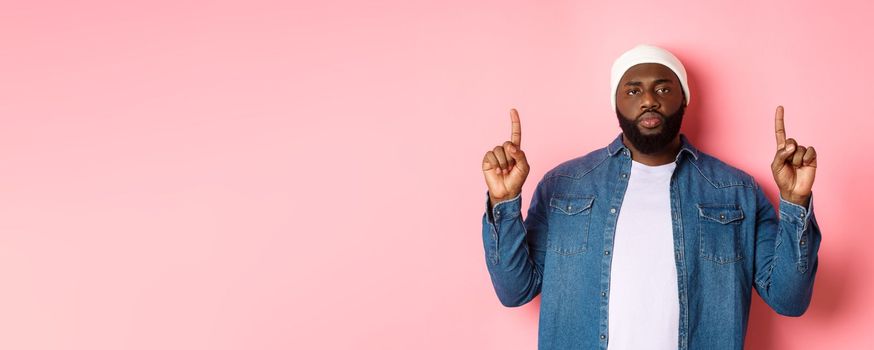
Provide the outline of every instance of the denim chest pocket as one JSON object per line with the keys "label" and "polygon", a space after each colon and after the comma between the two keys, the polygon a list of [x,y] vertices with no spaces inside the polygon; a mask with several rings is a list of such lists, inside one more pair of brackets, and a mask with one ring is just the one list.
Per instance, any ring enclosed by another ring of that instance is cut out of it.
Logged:
{"label": "denim chest pocket", "polygon": [[586,196],[563,194],[556,194],[550,199],[549,224],[549,232],[547,245],[548,249],[560,255],[573,255],[586,252],[587,246],[589,227],[594,196]]}
{"label": "denim chest pocket", "polygon": [[699,204],[699,233],[700,255],[703,259],[709,260],[719,264],[726,264],[741,261],[743,257],[741,246],[742,224],[744,216],[742,209],[737,204]]}

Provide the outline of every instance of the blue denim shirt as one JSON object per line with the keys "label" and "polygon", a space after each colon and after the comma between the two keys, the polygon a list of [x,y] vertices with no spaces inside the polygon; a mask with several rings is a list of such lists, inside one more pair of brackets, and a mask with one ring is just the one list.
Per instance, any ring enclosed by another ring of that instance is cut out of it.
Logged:
{"label": "blue denim shirt", "polygon": [[[805,312],[811,299],[821,235],[813,214],[812,197],[807,209],[780,198],[778,218],[773,206],[752,176],[694,148],[681,133],[682,147],[675,160],[677,165],[670,182],[670,199],[679,301],[679,349],[743,349],[753,287],[771,308],[781,315],[799,316]],[[507,307],[521,306],[541,294],[538,349],[606,349],[609,340],[608,307],[614,235],[632,164],[630,154],[620,135],[606,147],[563,163],[546,173],[535,189],[526,220],[521,219],[521,196],[497,204],[483,215],[482,235],[488,272],[500,302]]]}

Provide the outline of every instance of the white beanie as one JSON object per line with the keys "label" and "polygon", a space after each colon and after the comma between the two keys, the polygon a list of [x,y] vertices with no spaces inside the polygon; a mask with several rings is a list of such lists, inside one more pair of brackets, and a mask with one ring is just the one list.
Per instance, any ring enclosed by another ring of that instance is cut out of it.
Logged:
{"label": "white beanie", "polygon": [[621,79],[625,72],[630,68],[635,65],[643,63],[656,63],[664,65],[673,71],[679,79],[685,95],[686,106],[690,101],[690,92],[688,87],[686,70],[678,58],[668,51],[662,48],[650,45],[645,45],[641,44],[625,52],[618,58],[614,62],[611,69],[611,100],[614,111],[616,109],[616,92]]}

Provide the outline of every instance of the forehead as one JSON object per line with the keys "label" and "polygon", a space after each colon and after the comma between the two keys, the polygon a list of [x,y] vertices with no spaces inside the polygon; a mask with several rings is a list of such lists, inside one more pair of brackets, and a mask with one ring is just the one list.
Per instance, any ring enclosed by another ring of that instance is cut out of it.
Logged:
{"label": "forehead", "polygon": [[676,83],[679,80],[674,72],[669,68],[661,64],[655,63],[642,63],[630,67],[623,75],[619,83],[622,84],[632,81],[642,82],[658,80],[664,79],[668,79]]}

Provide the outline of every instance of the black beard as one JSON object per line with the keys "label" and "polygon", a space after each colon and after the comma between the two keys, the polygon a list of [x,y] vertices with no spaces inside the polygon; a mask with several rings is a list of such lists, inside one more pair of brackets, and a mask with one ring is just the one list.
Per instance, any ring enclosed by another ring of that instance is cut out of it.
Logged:
{"label": "black beard", "polygon": [[678,134],[682,123],[685,107],[682,103],[680,107],[674,114],[666,117],[657,111],[651,111],[661,116],[662,125],[662,129],[660,133],[651,135],[643,135],[638,127],[639,119],[632,121],[623,116],[617,108],[616,112],[620,126],[625,136],[636,149],[645,154],[654,154],[665,149]]}

